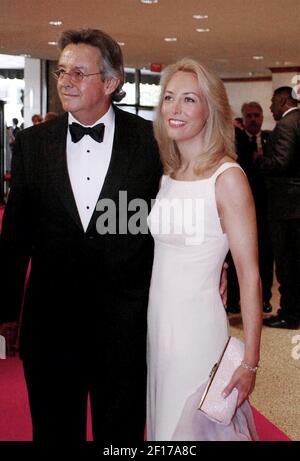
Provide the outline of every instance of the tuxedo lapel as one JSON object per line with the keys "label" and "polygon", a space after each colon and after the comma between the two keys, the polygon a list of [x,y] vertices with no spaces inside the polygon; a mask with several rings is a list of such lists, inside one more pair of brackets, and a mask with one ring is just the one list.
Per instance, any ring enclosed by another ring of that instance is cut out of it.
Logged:
{"label": "tuxedo lapel", "polygon": [[48,167],[52,182],[58,193],[60,199],[68,212],[79,227],[83,230],[82,224],[80,219],[72,189],[67,167],[66,148],[66,144],[68,125],[68,114],[66,113],[57,119],[57,123],[52,125],[51,129],[47,133],[47,137],[45,140],[45,155],[47,159]]}

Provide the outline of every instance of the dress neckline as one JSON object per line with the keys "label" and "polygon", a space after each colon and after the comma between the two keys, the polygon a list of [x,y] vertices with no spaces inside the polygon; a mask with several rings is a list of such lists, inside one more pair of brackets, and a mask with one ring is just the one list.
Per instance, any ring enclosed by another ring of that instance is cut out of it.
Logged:
{"label": "dress neckline", "polygon": [[220,169],[225,165],[227,164],[238,165],[236,162],[231,162],[227,161],[227,162],[222,163],[215,171],[212,175],[206,178],[204,178],[193,180],[181,180],[170,177],[172,176],[166,175],[169,179],[170,179],[175,182],[182,183],[197,183],[199,182],[211,180],[219,170]]}
{"label": "dress neckline", "polygon": [[170,179],[175,182],[182,183],[196,183],[209,180],[210,178],[211,180],[211,177],[205,178],[194,180],[181,180],[173,178],[170,176],[166,176]]}

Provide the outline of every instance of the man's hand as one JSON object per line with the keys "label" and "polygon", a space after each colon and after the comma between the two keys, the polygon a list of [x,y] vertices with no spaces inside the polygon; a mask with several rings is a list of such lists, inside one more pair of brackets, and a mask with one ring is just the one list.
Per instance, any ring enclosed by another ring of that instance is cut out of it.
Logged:
{"label": "man's hand", "polygon": [[228,263],[224,262],[222,269],[220,281],[220,293],[223,304],[226,309],[227,306],[227,285],[228,287],[227,279],[227,275]]}

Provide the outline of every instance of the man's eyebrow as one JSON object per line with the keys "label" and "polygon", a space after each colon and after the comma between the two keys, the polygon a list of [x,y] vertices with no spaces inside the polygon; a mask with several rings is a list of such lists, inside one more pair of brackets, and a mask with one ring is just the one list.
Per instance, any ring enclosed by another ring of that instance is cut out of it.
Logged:
{"label": "man's eyebrow", "polygon": [[[83,66],[75,66],[71,69],[74,70],[84,70],[85,67]],[[67,64],[62,63],[58,63],[58,67],[67,67]]]}

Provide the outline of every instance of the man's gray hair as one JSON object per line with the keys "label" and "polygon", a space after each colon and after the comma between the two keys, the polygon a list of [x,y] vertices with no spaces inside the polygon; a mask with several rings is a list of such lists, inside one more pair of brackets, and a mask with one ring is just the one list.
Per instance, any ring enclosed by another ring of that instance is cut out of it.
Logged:
{"label": "man's gray hair", "polygon": [[261,106],[258,102],[254,101],[249,101],[251,102],[246,102],[242,105],[241,110],[241,112],[243,115],[244,116],[249,106],[250,107],[254,107],[261,113],[263,113],[263,110]]}
{"label": "man's gray hair", "polygon": [[120,83],[116,89],[112,94],[112,100],[118,102],[122,100],[126,94],[122,89],[124,82],[124,69],[122,52],[118,43],[110,36],[101,30],[95,29],[82,29],[80,30],[67,30],[62,33],[58,43],[58,46],[61,51],[69,44],[85,44],[98,48],[101,54],[103,66],[101,70],[103,73],[103,79],[115,78],[120,80]]}

